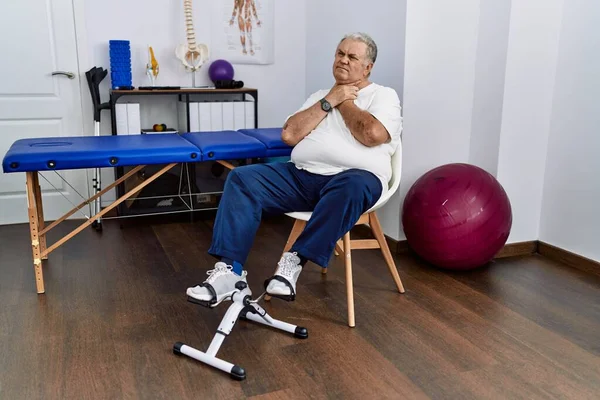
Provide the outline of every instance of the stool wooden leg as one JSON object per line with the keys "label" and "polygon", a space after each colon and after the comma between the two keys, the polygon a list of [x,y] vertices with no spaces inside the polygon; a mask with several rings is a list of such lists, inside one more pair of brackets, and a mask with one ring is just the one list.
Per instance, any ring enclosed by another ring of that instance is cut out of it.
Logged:
{"label": "stool wooden leg", "polygon": [[284,252],[288,252],[292,247],[295,242],[302,232],[306,224],[306,221],[298,219],[295,222],[291,232],[284,248]]}
{"label": "stool wooden leg", "polygon": [[346,275],[347,300],[348,310],[348,325],[351,327],[355,327],[354,303],[353,288],[353,277],[352,273],[351,252],[350,232],[347,232],[343,238],[343,243],[345,259]]}
{"label": "stool wooden leg", "polygon": [[38,208],[36,198],[40,197],[36,193],[39,189],[39,185],[37,185],[37,171],[30,172],[26,172],[26,182],[28,206],[28,211],[33,258],[37,293],[45,293],[41,256],[39,232],[39,221]]}
{"label": "stool wooden leg", "polygon": [[400,293],[404,293],[405,291],[394,262],[393,258],[386,241],[381,225],[375,212],[369,214],[370,227],[371,226],[373,233],[377,240],[381,248],[386,263]]}
{"label": "stool wooden leg", "polygon": [[336,243],[334,251],[336,256],[338,256],[343,253],[344,253],[342,242],[342,240],[341,239],[336,242]]}

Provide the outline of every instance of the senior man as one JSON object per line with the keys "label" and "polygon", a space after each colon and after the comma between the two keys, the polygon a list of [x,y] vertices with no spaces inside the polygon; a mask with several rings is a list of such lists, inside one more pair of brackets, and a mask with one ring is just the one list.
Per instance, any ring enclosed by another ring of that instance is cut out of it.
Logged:
{"label": "senior man", "polygon": [[327,266],[337,240],[353,227],[361,215],[373,206],[387,189],[392,174],[391,159],[399,141],[402,127],[401,107],[397,93],[393,89],[371,82],[369,78],[377,56],[377,46],[369,36],[363,33],[353,33],[343,37],[336,48],[332,69],[335,84],[330,88],[317,91],[311,95],[296,113],[286,119],[282,132],[282,140],[293,147],[290,162],[256,164],[235,168],[228,175],[215,222],[211,246],[208,253],[220,259],[208,273],[209,277],[201,284],[187,289],[187,295],[196,300],[214,306],[231,297],[237,281],[246,280],[246,272],[243,267],[249,253],[263,213],[278,214],[295,211],[312,211],[312,216],[289,252],[284,253],[278,263],[275,275],[265,281],[265,289],[269,295],[289,300],[295,300],[297,280],[306,262],[311,261],[323,267]]}

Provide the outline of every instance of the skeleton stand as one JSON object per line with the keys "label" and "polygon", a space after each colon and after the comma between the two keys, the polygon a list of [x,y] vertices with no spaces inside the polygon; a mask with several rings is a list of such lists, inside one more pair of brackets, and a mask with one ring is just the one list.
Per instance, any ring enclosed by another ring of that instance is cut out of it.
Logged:
{"label": "skeleton stand", "polygon": [[[245,281],[238,281],[235,286],[237,290],[231,297],[232,303],[223,318],[207,350],[203,352],[177,341],[173,347],[174,354],[179,355],[183,354],[228,373],[234,379],[243,381],[246,377],[246,373],[243,368],[216,357],[217,352],[227,336],[231,333],[232,329],[238,318],[249,320],[291,333],[298,338],[304,339],[308,337],[308,333],[307,329],[274,319],[260,306],[256,303],[264,296],[264,293],[255,300],[251,300],[252,294]],[[188,298],[190,302],[211,307],[207,304],[194,299]]]}

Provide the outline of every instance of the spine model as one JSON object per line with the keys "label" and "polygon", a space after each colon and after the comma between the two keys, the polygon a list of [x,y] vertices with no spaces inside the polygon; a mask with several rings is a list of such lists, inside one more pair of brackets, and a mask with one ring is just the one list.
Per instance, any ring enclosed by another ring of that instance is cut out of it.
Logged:
{"label": "spine model", "polygon": [[178,45],[176,49],[176,56],[181,61],[185,68],[194,71],[198,70],[208,59],[208,47],[204,44],[198,44],[196,41],[193,18],[192,5],[192,0],[184,0],[184,9],[186,32],[186,43]]}

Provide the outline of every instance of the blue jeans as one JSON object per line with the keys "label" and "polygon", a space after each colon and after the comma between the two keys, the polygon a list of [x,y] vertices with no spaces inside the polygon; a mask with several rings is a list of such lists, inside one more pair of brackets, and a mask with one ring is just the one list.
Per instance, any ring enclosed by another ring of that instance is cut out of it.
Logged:
{"label": "blue jeans", "polygon": [[228,175],[214,224],[212,244],[208,251],[212,256],[229,258],[244,265],[250,250],[263,213],[278,214],[295,211],[312,211],[313,215],[291,249],[311,261],[323,267],[327,266],[336,242],[355,225],[361,215],[375,204],[380,198],[382,191],[381,181],[373,174],[365,170],[353,169],[331,176],[318,175],[299,169],[291,162],[275,162],[275,163],[247,165],[233,169]]}

